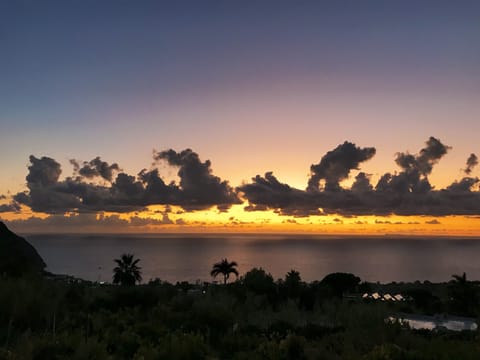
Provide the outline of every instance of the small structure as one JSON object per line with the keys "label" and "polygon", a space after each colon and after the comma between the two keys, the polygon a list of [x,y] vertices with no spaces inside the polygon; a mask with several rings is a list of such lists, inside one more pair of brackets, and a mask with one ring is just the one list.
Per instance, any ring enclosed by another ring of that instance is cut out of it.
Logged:
{"label": "small structure", "polygon": [[388,293],[384,294],[381,294],[377,292],[373,292],[375,293],[365,293],[362,295],[362,299],[365,300],[383,301],[386,302],[402,302],[407,300],[407,298],[401,294],[397,294],[393,295]]}

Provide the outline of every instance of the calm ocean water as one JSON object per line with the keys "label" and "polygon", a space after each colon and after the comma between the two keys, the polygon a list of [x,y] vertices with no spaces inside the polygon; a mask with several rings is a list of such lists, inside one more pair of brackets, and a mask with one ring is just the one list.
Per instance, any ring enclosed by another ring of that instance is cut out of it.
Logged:
{"label": "calm ocean water", "polygon": [[209,272],[213,263],[225,257],[238,263],[241,274],[254,267],[262,267],[271,273],[275,279],[282,277],[291,269],[297,269],[305,281],[321,280],[326,274],[333,272],[352,272],[364,280],[385,282],[398,281],[429,280],[435,282],[448,281],[452,275],[466,272],[469,279],[480,279],[480,239],[418,238],[392,238],[328,237],[297,235],[156,235],[109,235],[26,235],[27,240],[32,243],[46,262],[50,271],[96,281],[111,281],[114,259],[127,252],[140,258],[144,281],[154,278],[158,278],[172,282],[180,281],[211,280]]}

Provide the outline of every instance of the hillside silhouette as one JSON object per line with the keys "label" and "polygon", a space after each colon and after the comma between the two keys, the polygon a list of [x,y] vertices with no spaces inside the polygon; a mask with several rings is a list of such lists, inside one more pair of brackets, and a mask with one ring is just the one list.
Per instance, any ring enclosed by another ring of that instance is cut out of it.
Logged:
{"label": "hillside silhouette", "polygon": [[0,221],[0,274],[6,274],[12,276],[19,276],[28,273],[35,273],[42,272],[46,266],[44,261],[33,246],[23,238],[10,231],[4,223]]}

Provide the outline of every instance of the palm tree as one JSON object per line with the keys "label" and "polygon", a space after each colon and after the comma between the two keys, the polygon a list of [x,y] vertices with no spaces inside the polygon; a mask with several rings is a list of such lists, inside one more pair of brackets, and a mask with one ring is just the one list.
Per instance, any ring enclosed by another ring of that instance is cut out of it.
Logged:
{"label": "palm tree", "polygon": [[464,285],[468,283],[467,282],[466,274],[464,271],[463,275],[455,275],[457,274],[452,275],[452,279],[453,278],[455,283],[460,285]]}
{"label": "palm tree", "polygon": [[224,279],[224,284],[226,284],[229,277],[232,273],[236,275],[237,279],[239,274],[236,268],[238,265],[235,261],[231,262],[230,262],[225,258],[219,262],[214,264],[210,274],[211,274],[212,277],[216,278],[217,275],[222,274]]}
{"label": "palm tree", "polygon": [[450,303],[453,311],[463,315],[473,315],[476,313],[478,306],[478,298],[479,300],[478,292],[475,286],[472,282],[467,280],[466,272],[461,275],[452,275],[453,279],[454,279],[448,289],[450,299]]}
{"label": "palm tree", "polygon": [[113,270],[113,284],[129,285],[127,286],[135,285],[136,282],[140,282],[142,280],[141,273],[141,268],[137,265],[140,259],[134,259],[134,254],[122,254],[120,259],[114,259],[114,261],[117,265]]}

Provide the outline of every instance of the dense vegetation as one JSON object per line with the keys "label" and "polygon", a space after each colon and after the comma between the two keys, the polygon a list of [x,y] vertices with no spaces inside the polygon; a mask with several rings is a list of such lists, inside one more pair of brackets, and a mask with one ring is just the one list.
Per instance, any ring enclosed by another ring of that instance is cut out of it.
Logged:
{"label": "dense vegetation", "polygon": [[[480,345],[477,332],[417,331],[384,321],[388,316],[399,312],[414,313],[445,313],[478,317],[479,311],[477,285],[467,280],[466,276],[458,276],[448,284],[417,283],[384,285],[360,283],[360,279],[350,274],[330,274],[321,281],[307,284],[301,281],[301,274],[292,270],[281,280],[275,281],[264,269],[253,269],[235,281],[222,285],[196,285],[185,283],[171,284],[157,280],[141,285],[108,285],[52,278],[36,275],[18,277],[0,276],[0,359],[296,359],[480,359]],[[402,292],[411,296],[411,301],[394,303],[370,302],[347,298],[342,295],[367,290],[385,292]],[[134,260],[124,258],[130,266]],[[117,266],[124,272],[123,262]]]}

